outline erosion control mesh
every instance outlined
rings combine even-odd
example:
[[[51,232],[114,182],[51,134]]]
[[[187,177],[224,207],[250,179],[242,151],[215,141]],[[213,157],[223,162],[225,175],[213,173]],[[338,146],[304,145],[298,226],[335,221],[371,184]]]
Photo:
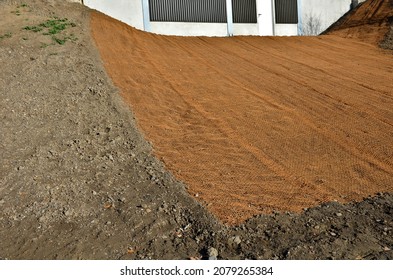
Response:
[[[230,224],[239,223],[254,215],[274,211],[298,211],[328,201],[344,201],[360,200],[369,195],[384,191],[393,191],[393,68],[393,60],[375,46],[335,36],[279,38],[275,37],[191,38],[162,36],[141,32],[99,13],[93,13],[91,21],[92,32],[108,72],[135,114],[139,125],[148,140],[152,142],[156,156],[180,179],[188,185],[189,193],[204,203],[217,217]]]

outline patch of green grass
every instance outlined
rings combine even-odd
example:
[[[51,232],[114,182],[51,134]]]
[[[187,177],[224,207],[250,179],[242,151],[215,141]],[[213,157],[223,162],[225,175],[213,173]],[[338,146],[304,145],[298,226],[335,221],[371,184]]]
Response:
[[[64,38],[62,39],[55,36],[52,36],[53,41],[61,45],[64,45],[66,41],[66,39]]]
[[[35,32],[39,32],[43,30],[43,28],[39,26],[26,26],[22,29],[27,30]]]
[[[29,7],[26,3],[22,3],[22,4],[17,6],[17,8]]]
[[[57,44],[64,45],[66,41],[70,40],[71,41],[76,41],[77,39],[73,34],[69,35],[57,36],[54,35],[60,35],[65,30],[69,27],[74,27],[77,25],[71,22],[66,18],[61,19],[57,17],[52,18],[54,19],[50,19],[44,22],[34,26],[27,26],[22,29],[29,30],[35,32],[45,31],[41,34],[45,35],[49,35],[51,36],[53,41],[57,43]]]
[[[70,41],[74,42],[78,39],[73,35],[75,34],[70,34],[72,35],[61,37],[63,38],[60,38],[56,36],[52,36],[53,41],[61,45],[65,44],[66,41]]]
[[[12,37],[12,33],[10,32],[8,32],[2,35],[0,35],[0,40],[7,38],[11,38]]]

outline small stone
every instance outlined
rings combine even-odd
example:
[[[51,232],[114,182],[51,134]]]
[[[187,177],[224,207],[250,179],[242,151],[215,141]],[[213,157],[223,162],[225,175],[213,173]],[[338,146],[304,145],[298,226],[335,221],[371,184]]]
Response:
[[[342,215],[342,213],[338,213],[340,212],[336,213],[337,218],[338,217],[341,217]]]
[[[233,236],[235,237],[231,237],[228,239],[228,243],[229,247],[233,248],[237,248],[241,242],[241,240],[239,236]]]
[[[330,232],[330,235],[333,236],[337,236],[337,234],[333,232]]]
[[[107,209],[109,209],[113,207],[113,204],[111,202],[107,202],[104,204],[104,208]]]
[[[209,256],[209,260],[217,260],[217,257],[213,256]]]
[[[71,216],[73,211],[69,209],[70,210],[66,210],[64,213],[65,216]]]
[[[93,190],[92,193],[93,195],[97,195],[97,192]]]
[[[208,253],[209,259],[213,258],[217,259],[218,254],[218,250],[216,248],[212,247],[211,246],[208,250]]]
[[[131,246],[128,246],[127,250],[127,254],[131,254],[135,253],[135,249]]]
[[[241,242],[241,240],[239,236],[235,236],[234,241],[235,244],[239,245]]]

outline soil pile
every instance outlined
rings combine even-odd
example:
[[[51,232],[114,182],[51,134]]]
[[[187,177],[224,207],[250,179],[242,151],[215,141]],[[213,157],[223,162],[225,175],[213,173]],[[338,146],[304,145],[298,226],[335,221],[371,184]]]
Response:
[[[2,154],[0,161],[0,259],[207,259],[210,252],[218,252],[218,259],[393,259],[393,194],[381,193],[357,203],[342,204],[331,202],[309,209],[300,214],[284,213],[257,216],[238,226],[225,226],[211,215],[185,191],[186,186],[176,180],[151,153],[151,148],[138,131],[133,116],[106,74],[90,33],[90,10],[80,5],[52,0],[13,1],[0,1],[0,147]],[[321,40],[337,51],[342,48],[343,40],[331,41]],[[382,87],[381,72],[376,71],[376,89]],[[276,52],[270,54],[277,58],[285,48],[281,41]],[[128,47],[139,45],[134,43],[126,46],[138,56],[143,54],[143,49],[136,50]],[[373,88],[368,88],[373,103],[379,94]],[[174,99],[168,102],[177,110],[179,101]],[[144,69],[143,63],[124,66]],[[137,75],[133,83],[146,81]],[[159,41],[158,52],[165,45]],[[146,85],[155,83],[156,75]],[[379,96],[389,102],[389,95]],[[242,44],[250,50],[257,47]],[[180,50],[169,44],[176,53]],[[211,68],[207,74],[216,74]],[[222,110],[231,109],[223,104]],[[283,59],[279,67],[286,66]],[[378,54],[374,49],[369,55]],[[217,197],[218,202],[226,197]],[[324,104],[315,100],[320,107]]]
[[[393,23],[393,0],[369,0],[362,3],[356,8],[345,15],[328,29],[324,34],[333,34],[349,38],[353,38],[374,44],[380,43],[390,31]]]

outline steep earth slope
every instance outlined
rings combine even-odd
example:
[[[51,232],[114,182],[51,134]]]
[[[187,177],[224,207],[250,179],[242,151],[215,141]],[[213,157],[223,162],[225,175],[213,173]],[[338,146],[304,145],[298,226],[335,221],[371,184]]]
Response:
[[[368,44],[335,36],[307,37],[272,37],[190,38],[162,36],[141,32],[99,13],[94,13],[92,19],[92,31],[108,72],[135,114],[141,129],[153,146],[155,153],[177,177],[189,185],[189,193],[205,204],[219,218],[229,224],[240,223],[257,214],[279,211],[299,211],[329,201],[350,202],[383,191],[393,191],[393,79],[393,62],[390,55]]]
[[[333,34],[349,38],[353,38],[374,44],[377,44],[383,40],[393,26],[393,0],[368,0],[359,5],[357,8],[347,14],[330,27],[324,34]]]

